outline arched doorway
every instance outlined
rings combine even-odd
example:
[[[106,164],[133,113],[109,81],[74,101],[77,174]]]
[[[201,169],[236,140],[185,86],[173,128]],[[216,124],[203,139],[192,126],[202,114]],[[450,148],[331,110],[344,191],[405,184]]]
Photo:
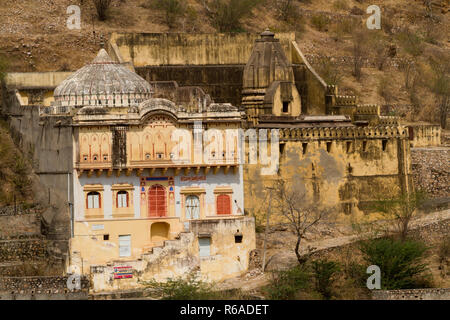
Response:
[[[186,199],[186,204],[185,209],[186,219],[188,220],[195,219],[199,219],[200,217],[200,204],[199,197],[195,195],[188,195]]]
[[[167,212],[166,190],[163,186],[159,185],[154,185],[149,189],[148,196],[148,201],[149,217],[162,217],[166,216]]]
[[[151,240],[153,243],[158,242],[164,241],[169,239],[169,232],[170,226],[168,223],[162,222],[156,222],[151,225]]]

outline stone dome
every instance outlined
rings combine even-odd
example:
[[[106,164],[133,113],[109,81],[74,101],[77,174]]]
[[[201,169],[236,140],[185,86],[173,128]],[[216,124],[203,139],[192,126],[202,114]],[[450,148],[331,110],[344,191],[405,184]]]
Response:
[[[90,63],[78,70],[73,74],[62,82],[54,91],[55,104],[62,106],[90,106],[123,107],[134,106],[151,97],[152,89],[149,83],[137,74],[121,64],[113,61],[105,50],[101,49],[95,59]]]

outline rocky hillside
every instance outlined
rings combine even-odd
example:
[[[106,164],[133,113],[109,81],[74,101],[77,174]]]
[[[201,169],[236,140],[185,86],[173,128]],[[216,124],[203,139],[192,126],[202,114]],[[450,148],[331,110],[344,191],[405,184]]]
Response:
[[[8,61],[8,71],[32,71],[75,70],[93,57],[99,46],[101,36],[106,40],[112,32],[183,32],[208,33],[221,31],[244,32],[260,32],[268,26],[275,32],[295,31],[301,48],[318,71],[328,82],[340,85],[342,94],[355,94],[361,97],[361,103],[377,103],[385,106],[385,113],[405,115],[411,120],[440,121],[440,107],[448,96],[449,43],[448,35],[449,25],[448,12],[450,5],[448,0],[386,0],[379,3],[381,10],[381,30],[368,30],[364,24],[368,16],[366,9],[374,1],[360,0],[195,0],[179,1],[180,5],[169,11],[164,10],[164,4],[168,0],[112,0],[104,21],[100,21],[93,4],[97,0],[24,0],[20,1],[2,0],[0,6],[0,51]],[[66,25],[68,17],[67,8],[75,3],[81,7],[81,30],[69,30]],[[362,75],[354,68],[355,55],[359,57]],[[222,2],[229,5],[232,10],[220,10]]]

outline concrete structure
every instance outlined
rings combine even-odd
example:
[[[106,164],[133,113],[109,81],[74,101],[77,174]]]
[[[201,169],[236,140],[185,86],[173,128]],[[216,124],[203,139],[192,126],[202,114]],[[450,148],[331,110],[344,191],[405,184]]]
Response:
[[[83,273],[91,273],[95,291],[136,287],[138,279],[161,279],[197,270],[206,278],[220,280],[246,271],[250,251],[255,247],[253,223],[244,213],[257,216],[265,212],[268,196],[267,189],[277,178],[297,182],[315,202],[338,207],[343,220],[371,213],[372,204],[378,194],[408,192],[411,188],[410,144],[438,143],[439,128],[415,126],[413,137],[408,125],[403,125],[400,118],[383,116],[378,105],[360,105],[356,96],[341,96],[336,86],[325,83],[306,60],[297,44],[293,33],[275,35],[267,30],[260,35],[246,34],[193,35],[189,34],[113,34],[108,44],[109,56],[103,49],[94,61],[73,74],[35,74],[29,79],[21,74],[10,74],[7,79],[6,112],[10,117],[10,124],[25,151],[33,153],[42,184],[52,190],[51,202],[60,206],[43,217],[53,236],[71,240],[69,264],[77,265]],[[255,140],[265,130],[280,133],[276,148],[259,143],[258,154],[266,154],[275,161],[276,172],[261,174],[266,164],[249,162]],[[207,131],[215,137],[202,144]],[[272,141],[275,136],[266,137],[262,142]],[[245,140],[238,139],[246,129]]]

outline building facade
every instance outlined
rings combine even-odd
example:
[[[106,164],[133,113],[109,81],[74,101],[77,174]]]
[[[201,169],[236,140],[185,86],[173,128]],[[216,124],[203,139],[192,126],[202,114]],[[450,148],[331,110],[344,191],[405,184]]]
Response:
[[[71,266],[82,273],[94,274],[94,289],[112,289],[120,283],[122,289],[127,282],[135,284],[138,279],[165,279],[200,270],[200,274],[207,279],[218,280],[239,274],[247,269],[249,253],[255,246],[253,220],[244,216],[243,179],[243,168],[239,160],[238,131],[241,125],[241,111],[229,104],[215,104],[205,93],[179,105],[166,99],[154,98],[152,86],[126,67],[111,60],[103,48],[94,60],[62,82],[55,90],[55,101],[52,106],[59,113],[63,112],[72,115],[73,137],[73,226],[70,250]],[[181,259],[175,254],[165,252],[165,245],[170,241],[181,244]],[[159,265],[156,271],[148,271],[155,255],[168,261]],[[102,270],[112,264],[114,268],[106,276]],[[106,285],[111,278],[113,285]]]

